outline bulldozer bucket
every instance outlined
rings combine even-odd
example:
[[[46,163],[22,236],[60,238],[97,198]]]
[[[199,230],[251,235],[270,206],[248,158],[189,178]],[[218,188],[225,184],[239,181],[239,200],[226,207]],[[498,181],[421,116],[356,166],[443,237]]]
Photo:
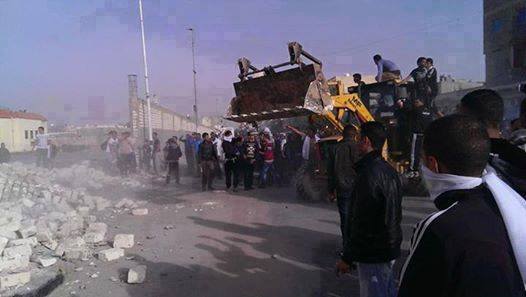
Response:
[[[244,80],[234,83],[234,87],[236,96],[232,100],[229,109],[225,118],[237,122],[249,122],[276,119],[311,115],[312,114],[321,114],[326,110],[330,109],[332,103],[327,83],[321,70],[321,66],[316,64],[310,64],[278,72],[270,71],[266,71],[265,75]]]

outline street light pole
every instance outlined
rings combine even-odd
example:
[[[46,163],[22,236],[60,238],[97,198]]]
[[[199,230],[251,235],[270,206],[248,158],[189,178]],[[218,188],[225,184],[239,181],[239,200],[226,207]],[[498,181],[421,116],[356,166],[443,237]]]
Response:
[[[193,105],[195,120],[195,132],[199,131],[198,130],[198,116],[197,97],[197,93],[196,76],[197,74],[195,66],[195,30],[192,28],[188,28],[187,30],[191,31],[191,35],[192,41],[191,40],[192,46],[192,52],[193,72],[193,77],[194,97],[194,107]]]
[[[149,81],[148,68],[147,59],[145,39],[144,22],[143,13],[142,0],[139,0],[139,5],[140,23],[141,27],[142,45],[143,60],[144,66],[145,88],[147,107],[148,131],[148,138],[151,142],[153,139],[152,119],[151,110],[150,96]]]

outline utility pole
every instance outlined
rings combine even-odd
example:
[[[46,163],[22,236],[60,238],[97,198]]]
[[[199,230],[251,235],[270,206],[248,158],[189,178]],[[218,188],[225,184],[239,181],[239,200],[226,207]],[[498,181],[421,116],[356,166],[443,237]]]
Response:
[[[194,96],[194,107],[193,105],[195,120],[195,132],[198,132],[198,116],[197,97],[197,93],[196,76],[197,74],[195,66],[195,30],[192,28],[188,28],[187,30],[191,31],[191,38],[192,52],[193,72],[193,76]]]
[[[149,82],[148,69],[146,49],[145,39],[144,22],[143,13],[142,0],[139,0],[139,5],[140,23],[141,27],[142,45],[143,60],[144,66],[145,88],[145,93],[147,105],[147,109],[148,131],[148,138],[151,142],[153,140],[152,119],[151,110],[150,95]]]

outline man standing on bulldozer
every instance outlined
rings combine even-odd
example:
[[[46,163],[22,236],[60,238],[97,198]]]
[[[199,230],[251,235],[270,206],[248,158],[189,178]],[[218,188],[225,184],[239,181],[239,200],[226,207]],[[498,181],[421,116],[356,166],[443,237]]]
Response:
[[[375,78],[377,82],[380,82],[390,80],[400,79],[401,77],[401,72],[399,67],[393,62],[389,60],[383,59],[381,55],[377,54],[372,58],[374,62],[377,66],[378,72],[376,78]]]

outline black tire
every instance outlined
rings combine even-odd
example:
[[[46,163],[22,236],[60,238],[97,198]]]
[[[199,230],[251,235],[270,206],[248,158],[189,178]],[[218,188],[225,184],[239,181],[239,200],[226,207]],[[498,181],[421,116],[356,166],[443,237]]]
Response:
[[[309,164],[306,163],[301,165],[294,177],[294,184],[296,189],[297,197],[304,201],[317,201],[324,200],[324,194],[326,194],[323,187],[320,183],[320,181],[315,178],[315,173],[311,172]]]

